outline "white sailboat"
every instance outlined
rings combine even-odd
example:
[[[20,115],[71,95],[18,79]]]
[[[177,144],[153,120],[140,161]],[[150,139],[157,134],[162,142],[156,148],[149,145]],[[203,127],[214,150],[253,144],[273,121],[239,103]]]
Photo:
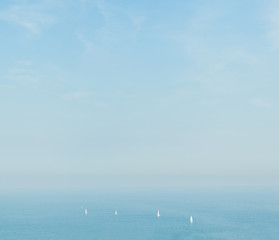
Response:
[[[115,214],[116,217],[118,213],[116,208],[114,215]]]
[[[85,209],[84,213],[86,216],[88,212],[87,209]]]
[[[193,217],[191,215],[190,220],[191,225],[193,222]]]
[[[159,210],[158,209],[157,216],[159,219],[160,215]]]

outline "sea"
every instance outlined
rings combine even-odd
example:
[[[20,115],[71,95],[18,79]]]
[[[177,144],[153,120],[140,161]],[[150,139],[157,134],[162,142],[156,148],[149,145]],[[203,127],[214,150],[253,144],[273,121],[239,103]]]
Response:
[[[226,240],[279,240],[279,192],[274,190],[252,190],[248,189],[238,190],[206,190],[161,191],[105,192],[96,192],[92,191],[86,192],[26,193],[0,194],[0,240],[108,240],[178,240],[182,239],[195,240],[215,240],[219,239]],[[156,216],[158,209],[161,217]],[[189,223],[192,215],[193,223]],[[85,216],[85,209],[89,212]],[[116,208],[118,213],[114,215]]]

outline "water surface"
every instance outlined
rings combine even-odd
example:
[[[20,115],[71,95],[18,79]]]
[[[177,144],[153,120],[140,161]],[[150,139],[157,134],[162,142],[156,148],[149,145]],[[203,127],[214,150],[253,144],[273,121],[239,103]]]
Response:
[[[178,192],[160,193],[151,192],[141,193],[103,194],[91,192],[86,194],[78,193],[56,194],[7,194],[2,196],[0,202],[0,239],[5,240],[66,239],[64,240],[79,239],[83,240],[92,239],[117,239],[121,240],[140,239],[162,239],[196,239],[233,239],[237,240],[246,239],[267,239],[271,240],[279,238],[279,195],[274,191],[258,191],[254,192],[244,191],[226,191]],[[189,221],[191,214],[195,220],[192,225]],[[88,216],[84,215],[84,208],[88,208]],[[156,214],[159,209],[161,217],[157,219]],[[118,216],[113,215],[116,208],[118,212]]]

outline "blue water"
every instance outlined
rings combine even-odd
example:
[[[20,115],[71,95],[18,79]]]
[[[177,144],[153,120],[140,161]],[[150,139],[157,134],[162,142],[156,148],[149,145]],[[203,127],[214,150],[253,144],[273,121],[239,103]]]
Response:
[[[202,239],[246,239],[266,239],[270,240],[279,239],[279,194],[265,191],[252,192],[246,191],[232,192],[228,191],[206,192],[161,193],[147,193],[99,194],[93,192],[89,194],[74,193],[70,194],[23,194],[3,195],[0,199],[0,240],[8,240],[67,239],[85,239],[119,239],[123,240],[140,239],[156,239],[160,240],[169,239],[193,239],[197,240]],[[195,218],[193,224],[188,223],[191,215]],[[84,215],[84,208],[88,208],[88,216]],[[156,213],[159,208],[161,217],[157,218]],[[118,209],[118,216],[114,215],[114,209]]]

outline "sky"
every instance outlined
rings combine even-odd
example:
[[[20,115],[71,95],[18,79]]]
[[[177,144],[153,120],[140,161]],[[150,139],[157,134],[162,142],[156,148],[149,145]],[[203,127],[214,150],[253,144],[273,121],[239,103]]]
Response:
[[[231,185],[238,186],[249,185],[278,186],[279,178],[279,126],[279,93],[279,5],[277,1],[260,1],[244,0],[178,1],[78,0],[48,0],[36,1],[22,0],[14,1],[2,0],[0,7],[0,190],[37,189],[149,188],[166,188],[202,185]]]

